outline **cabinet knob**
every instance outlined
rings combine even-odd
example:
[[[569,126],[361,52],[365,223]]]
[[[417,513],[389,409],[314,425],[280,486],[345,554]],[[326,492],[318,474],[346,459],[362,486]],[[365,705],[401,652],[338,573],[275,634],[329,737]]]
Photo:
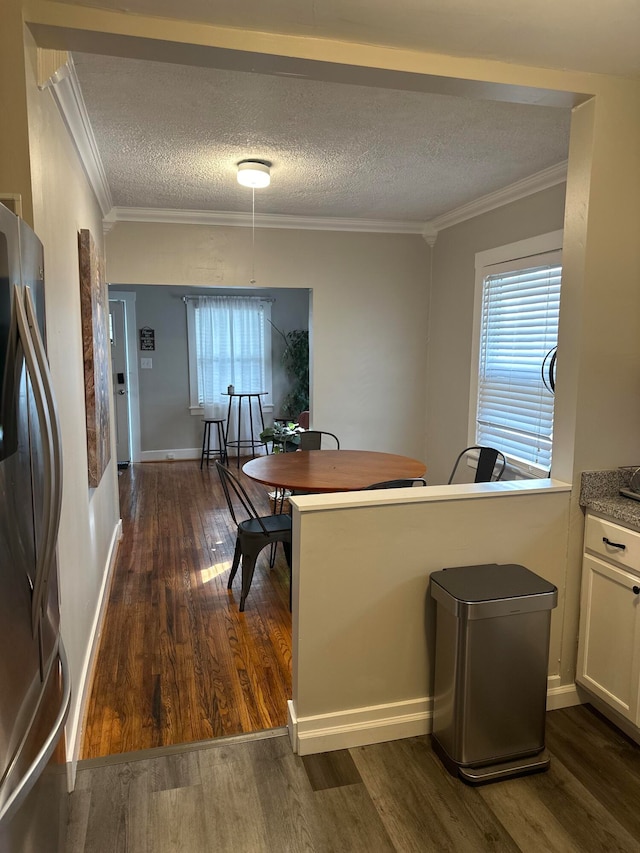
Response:
[[[640,594],[640,586],[634,585],[632,588],[632,592],[636,595]]]

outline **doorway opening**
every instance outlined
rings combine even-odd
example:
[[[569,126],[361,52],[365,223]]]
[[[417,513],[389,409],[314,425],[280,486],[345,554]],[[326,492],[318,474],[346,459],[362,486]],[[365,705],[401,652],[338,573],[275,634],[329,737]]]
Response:
[[[124,469],[139,459],[140,432],[139,427],[139,405],[138,376],[136,358],[136,336],[135,293],[123,291],[109,296],[109,332],[111,355],[112,383],[116,437],[116,449],[118,468]]]
[[[287,702],[291,697],[291,614],[289,610],[289,571],[281,545],[272,564],[269,548],[261,553],[244,613],[239,612],[240,572],[231,590],[227,589],[236,537],[215,465],[200,467],[203,413],[190,411],[188,370],[179,380],[165,360],[187,364],[185,289],[149,286],[110,289],[114,345],[122,338],[121,321],[125,327],[127,365],[113,360],[115,403],[121,397],[129,399],[131,464],[118,471],[123,532],[108,601],[86,720],[82,758],[92,758],[156,747],[165,747],[230,735],[251,734],[287,725]],[[285,332],[303,325],[308,328],[309,291],[274,292],[273,322]],[[273,402],[266,417],[278,417],[278,403],[287,393],[286,377],[280,363],[281,336],[273,334]],[[271,514],[267,489],[237,471],[234,458],[233,467],[260,513]],[[139,350],[138,331],[143,327],[154,330],[155,350]],[[141,367],[141,358],[151,358],[151,367]],[[125,389],[120,388],[121,373],[129,380]],[[132,429],[137,416],[138,439]]]

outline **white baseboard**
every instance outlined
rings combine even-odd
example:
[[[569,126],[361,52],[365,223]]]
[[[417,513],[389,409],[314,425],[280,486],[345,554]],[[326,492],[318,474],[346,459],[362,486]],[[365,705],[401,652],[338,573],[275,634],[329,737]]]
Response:
[[[110,544],[98,600],[91,629],[90,640],[84,660],[79,684],[74,686],[75,695],[79,697],[75,705],[73,713],[66,726],[67,742],[67,776],[68,790],[73,792],[83,733],[83,724],[89,699],[89,693],[91,686],[93,669],[101,635],[111,579],[116,560],[119,542],[122,538],[122,519],[120,519],[114,529]]]
[[[565,686],[560,683],[560,676],[552,676],[548,678],[547,701],[547,711],[555,710],[576,705],[583,704],[583,700],[579,694],[575,682]]]
[[[429,734],[432,729],[432,697],[417,699],[307,717],[298,717],[293,701],[288,702],[288,729],[293,751],[300,755],[305,755],[354,747],[414,736]],[[574,685],[561,685],[559,675],[548,678],[547,711],[582,703]]]
[[[294,751],[301,755],[330,751],[426,734],[431,731],[431,699],[425,698],[362,708],[308,717],[296,717],[294,705],[290,702],[289,719],[291,737]]]
[[[297,752],[297,720],[294,706],[292,700],[287,700],[287,727],[292,750],[294,753]]]
[[[202,451],[202,447],[192,448],[168,449],[149,451],[142,451],[140,454],[140,462],[157,462],[199,460],[201,459]],[[229,456],[235,459],[237,455],[237,448],[229,448]],[[256,455],[262,455],[262,448],[256,445]]]
[[[170,449],[151,451],[142,451],[140,454],[140,462],[178,461],[193,460],[200,460],[202,452],[202,447],[190,448]]]

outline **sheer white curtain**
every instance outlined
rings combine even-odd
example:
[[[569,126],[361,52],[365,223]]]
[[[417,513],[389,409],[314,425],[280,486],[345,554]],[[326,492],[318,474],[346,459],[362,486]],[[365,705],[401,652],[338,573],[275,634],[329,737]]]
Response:
[[[214,404],[222,404],[226,410],[229,400],[226,393],[228,385],[233,385],[237,393],[254,393],[270,391],[267,374],[270,361],[270,336],[267,319],[270,312],[270,304],[254,297],[205,296],[195,299],[194,328],[196,340],[197,374],[199,404],[209,407]],[[247,400],[243,400],[241,441],[250,439],[250,421]],[[254,398],[252,405],[254,435],[258,436],[262,427],[257,402]],[[234,400],[228,438],[236,437],[237,400]]]

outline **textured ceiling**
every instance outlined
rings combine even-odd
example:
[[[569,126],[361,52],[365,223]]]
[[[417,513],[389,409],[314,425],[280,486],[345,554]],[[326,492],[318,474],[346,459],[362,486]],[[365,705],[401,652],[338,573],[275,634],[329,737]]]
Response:
[[[640,77],[640,0],[472,0],[312,0],[151,0],[65,0],[73,5],[84,5],[150,16],[181,19],[246,29],[387,45],[418,50],[501,60],[523,64]]]
[[[74,53],[74,61],[91,122],[116,206],[242,212],[250,209],[251,191],[236,184],[236,162],[247,157],[272,161],[272,185],[256,194],[256,212],[299,216],[323,216],[423,222],[567,159],[570,110],[264,75]]]

